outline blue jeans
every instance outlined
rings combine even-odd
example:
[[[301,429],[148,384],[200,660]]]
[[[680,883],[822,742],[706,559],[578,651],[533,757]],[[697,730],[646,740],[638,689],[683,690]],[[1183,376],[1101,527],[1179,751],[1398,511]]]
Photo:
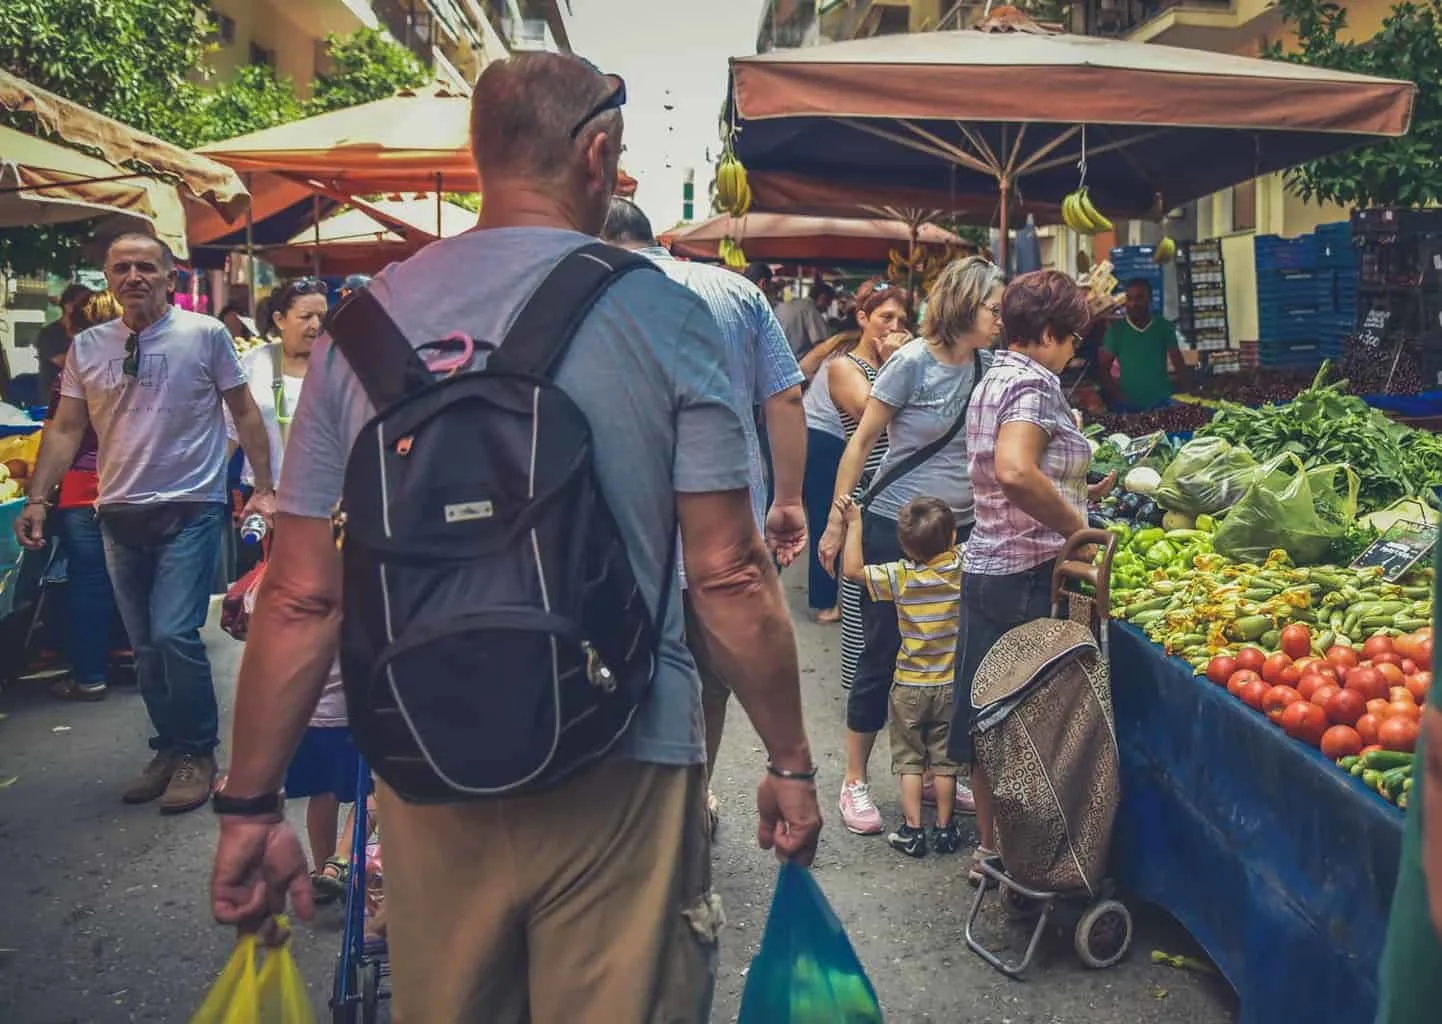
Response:
[[[206,619],[227,509],[223,504],[207,505],[172,538],[150,547],[135,547],[119,543],[110,529],[104,527],[105,553],[120,614],[133,645],[139,687],[156,733],[149,744],[156,751],[209,756],[218,744],[218,712],[209,662],[200,631]]]
[[[104,540],[93,507],[86,506],[60,510],[60,541],[66,560],[67,595],[69,606],[67,649],[75,681],[82,685],[105,683],[109,652],[118,631],[118,609],[107,569]]]

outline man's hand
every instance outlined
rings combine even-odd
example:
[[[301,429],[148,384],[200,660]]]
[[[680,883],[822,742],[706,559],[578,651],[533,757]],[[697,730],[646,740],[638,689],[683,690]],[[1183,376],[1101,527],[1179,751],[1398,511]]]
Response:
[[[774,849],[779,859],[795,861],[809,867],[814,857],[822,823],[814,780],[797,780],[777,778],[768,772],[758,786],[757,799],[759,818],[757,838],[761,849]]]
[[[765,520],[765,540],[772,555],[783,568],[791,565],[807,547],[808,540],[806,519],[804,506],[799,502],[778,502],[774,502]]]
[[[274,491],[257,489],[250,497],[241,513],[241,521],[253,514],[257,514],[263,517],[268,528],[273,528],[276,509],[276,496]]]
[[[273,918],[285,910],[287,894],[301,919],[310,920],[314,912],[313,896],[304,852],[295,831],[284,820],[275,822],[223,815],[211,882],[212,912],[219,923],[237,926],[242,932],[258,932],[262,942],[273,945],[284,938],[274,925]]]
[[[47,507],[42,503],[27,504],[14,522],[13,529],[18,542],[24,547],[30,550],[38,550],[45,545],[45,526],[47,515]]]

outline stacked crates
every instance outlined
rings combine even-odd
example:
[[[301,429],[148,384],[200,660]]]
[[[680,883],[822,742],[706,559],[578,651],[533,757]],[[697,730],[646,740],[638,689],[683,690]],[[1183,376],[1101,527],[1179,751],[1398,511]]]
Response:
[[[1255,242],[1258,307],[1258,364],[1267,369],[1312,369],[1327,359],[1341,357],[1345,338],[1354,327],[1356,312],[1356,262],[1350,246],[1350,224],[1344,234],[1329,225],[1327,231],[1291,239],[1268,235],[1257,236]]]
[[[1226,284],[1220,240],[1180,242],[1176,262],[1178,301],[1178,327],[1192,348],[1200,352],[1221,354],[1230,348],[1230,342],[1226,303]],[[1209,356],[1209,365],[1216,373],[1228,360],[1217,361]]]
[[[1163,299],[1164,279],[1162,267],[1155,262],[1156,246],[1146,245],[1116,247],[1110,250],[1109,257],[1115,275],[1120,285],[1125,286],[1127,282],[1136,279],[1146,280],[1151,285],[1152,299],[1152,312],[1154,316],[1163,316]]]

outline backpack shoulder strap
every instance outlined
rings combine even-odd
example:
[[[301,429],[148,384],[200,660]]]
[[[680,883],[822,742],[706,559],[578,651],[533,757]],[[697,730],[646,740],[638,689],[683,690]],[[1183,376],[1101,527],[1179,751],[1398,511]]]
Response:
[[[408,396],[429,386],[434,381],[431,372],[408,340],[369,289],[360,289],[339,305],[328,317],[326,329],[360,381],[373,406],[380,412]]]
[[[602,294],[619,278],[634,270],[647,269],[660,272],[654,262],[641,254],[597,242],[585,245],[563,257],[537,288],[515,319],[501,346],[488,360],[486,368],[550,378],[558,368],[578,329]]]

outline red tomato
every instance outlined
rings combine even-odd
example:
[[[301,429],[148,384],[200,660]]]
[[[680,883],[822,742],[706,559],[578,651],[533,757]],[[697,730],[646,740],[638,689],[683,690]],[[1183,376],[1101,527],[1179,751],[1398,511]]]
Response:
[[[1280,634],[1280,650],[1291,658],[1299,658],[1307,656],[1311,649],[1311,631],[1305,624],[1293,623],[1285,627]]]
[[[1367,639],[1362,648],[1361,655],[1363,660],[1374,660],[1378,654],[1393,653],[1395,648],[1392,638],[1383,634],[1377,634]]]
[[[1356,690],[1342,689],[1332,695],[1323,706],[1332,724],[1352,726],[1366,713],[1366,702]]]
[[[1312,667],[1310,671],[1326,677],[1334,681],[1340,681],[1339,673],[1348,666],[1338,666],[1328,662],[1323,662]]]
[[[1428,671],[1421,671],[1406,677],[1405,686],[1419,705],[1425,703],[1429,693],[1432,681],[1432,673]]]
[[[1313,666],[1325,660],[1314,656],[1308,656],[1294,660],[1294,664],[1298,669],[1300,673],[1305,673]]]
[[[1320,747],[1324,756],[1334,760],[1358,754],[1363,746],[1362,738],[1356,730],[1346,725],[1334,725],[1321,736]]]
[[[1302,670],[1294,663],[1283,670],[1280,678],[1281,684],[1294,687],[1299,680],[1302,674]]]
[[[1365,714],[1355,723],[1355,727],[1364,744],[1376,744],[1381,720],[1370,714]]]
[[[1369,699],[1366,703],[1366,713],[1376,718],[1380,721],[1385,719],[1390,714],[1390,701],[1384,697]]]
[[[1384,749],[1395,751],[1414,752],[1420,729],[1416,722],[1395,717],[1383,723],[1379,729],[1379,742]]]
[[[1318,744],[1329,725],[1325,712],[1315,704],[1307,701],[1298,701],[1286,707],[1282,716],[1281,725],[1288,735],[1300,741],[1314,746]]]
[[[1404,686],[1394,686],[1389,688],[1388,699],[1393,703],[1415,704],[1415,700],[1409,690]]]
[[[1292,665],[1292,658],[1285,653],[1279,652],[1269,655],[1266,659],[1260,673],[1263,679],[1270,684],[1277,685],[1283,682],[1282,673]]]
[[[1335,684],[1331,683],[1327,683],[1314,689],[1310,701],[1320,707],[1325,708],[1327,703],[1336,693],[1341,692],[1341,688]]]
[[[1402,685],[1405,679],[1405,674],[1399,666],[1390,662],[1382,662],[1373,664],[1374,669],[1379,672],[1390,687],[1394,687]]]
[[[1349,647],[1342,645],[1335,645],[1326,650],[1326,660],[1334,665],[1344,665],[1350,667],[1357,665],[1359,661],[1356,651]]]
[[[1253,670],[1237,670],[1227,681],[1227,691],[1234,696],[1238,696],[1242,687],[1253,681],[1260,681],[1260,676]]]
[[[1331,682],[1330,678],[1313,671],[1309,671],[1302,674],[1295,686],[1304,699],[1310,700],[1315,690],[1322,685]]]
[[[1392,652],[1383,652],[1376,655],[1371,659],[1372,665],[1379,668],[1384,665],[1391,665],[1400,669],[1403,658],[1394,651]]]
[[[1404,659],[1414,661],[1420,669],[1431,669],[1431,660],[1432,632],[1430,628],[1425,628],[1399,638],[1394,641],[1394,648]]]
[[[1238,695],[1242,702],[1256,710],[1262,710],[1265,696],[1271,687],[1264,681],[1259,679],[1245,683],[1241,688]]]
[[[1210,681],[1217,685],[1222,686],[1226,685],[1231,676],[1237,671],[1237,666],[1234,658],[1224,655],[1219,655],[1212,658],[1207,667],[1205,674]]]
[[[1346,685],[1348,689],[1355,689],[1367,700],[1386,697],[1388,693],[1388,683],[1380,671],[1369,666],[1360,666],[1349,672]]]
[[[1235,658],[1238,669],[1260,673],[1266,660],[1266,654],[1257,647],[1248,646],[1241,649]]]
[[[1331,667],[1338,682],[1344,686],[1350,672],[1353,671],[1353,668],[1345,665],[1340,665]]]
[[[1413,659],[1404,657],[1401,663],[1401,669],[1405,675],[1412,675],[1419,671],[1419,667]]]
[[[1363,755],[1384,749],[1380,744],[1369,744],[1360,751],[1360,754]]]
[[[1302,695],[1292,687],[1284,685],[1278,685],[1269,688],[1263,699],[1263,709],[1269,719],[1280,724],[1282,713],[1288,705],[1303,700]]]
[[[1386,720],[1391,721],[1395,719],[1400,719],[1410,721],[1415,724],[1420,723],[1421,713],[1421,708],[1411,701],[1410,696],[1407,702],[1393,701],[1390,705],[1390,710]]]

